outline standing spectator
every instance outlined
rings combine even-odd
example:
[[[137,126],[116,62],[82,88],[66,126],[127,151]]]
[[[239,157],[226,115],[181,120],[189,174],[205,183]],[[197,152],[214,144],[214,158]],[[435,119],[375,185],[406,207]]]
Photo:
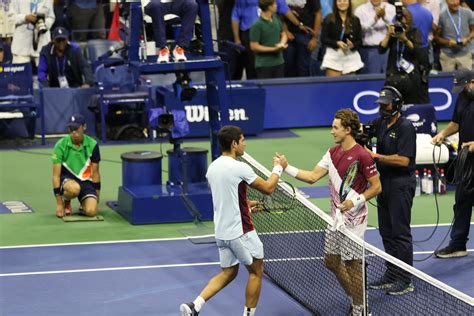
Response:
[[[360,22],[358,18],[352,14],[351,3],[349,0],[335,0],[333,10],[334,12],[327,16],[323,23],[321,37],[321,41],[326,47],[326,51],[323,58],[321,69],[325,70],[327,76],[333,77],[334,76],[348,75],[353,74],[364,66],[358,51],[362,44],[362,32]]]
[[[474,36],[474,16],[472,10],[460,6],[460,0],[446,0],[447,5],[447,9],[441,13],[439,27],[436,33],[436,41],[441,45],[440,60],[443,71],[453,71],[460,68],[472,69],[472,57],[470,47],[471,40]]]
[[[412,17],[410,11],[403,9],[402,27],[403,31],[395,32],[395,26],[390,24],[387,34],[380,44],[379,49],[380,53],[384,54],[389,49],[389,53],[387,65],[385,85],[395,86],[400,91],[403,96],[405,103],[410,104],[418,104],[423,103],[424,97],[428,92],[427,91],[419,92],[426,87],[421,84],[420,56],[421,44],[421,34],[416,28],[412,28]]]
[[[12,44],[13,63],[27,63],[34,59],[36,66],[38,63],[40,49],[49,42],[51,37],[49,31],[54,22],[55,18],[53,8],[53,0],[38,0],[36,1],[15,1],[10,4],[10,13],[15,24],[15,27]]]
[[[474,72],[462,68],[455,73],[455,85],[453,89],[453,93],[459,93],[453,113],[452,119],[447,126],[432,139],[432,144],[441,144],[445,138],[459,131],[459,151],[466,146],[471,153],[474,146]],[[469,181],[459,181],[456,187],[455,198],[455,203],[453,208],[454,214],[454,219],[451,232],[449,245],[435,252],[436,257],[441,258],[451,258],[467,256],[466,244],[468,240],[474,200],[474,195],[472,192],[472,185],[469,189]],[[474,167],[466,164],[466,169]]]
[[[59,27],[53,30],[53,41],[47,45],[43,47],[40,55],[40,59],[38,69],[38,80],[45,86],[67,88],[74,88],[78,87],[87,88],[91,86],[94,80],[90,66],[85,59],[80,48],[77,44],[68,42],[69,33],[64,27]]]
[[[175,62],[187,60],[184,50],[188,49],[190,42],[193,36],[194,24],[197,15],[198,5],[195,0],[185,0],[166,2],[161,2],[161,0],[151,0],[144,8],[145,13],[152,18],[153,33],[158,56],[157,63],[165,63],[169,62],[170,51],[166,44],[166,27],[164,18],[166,14],[173,14],[178,15],[181,19],[181,27],[179,36],[176,41],[176,45],[173,51],[173,58]]]
[[[395,7],[387,2],[382,2],[382,0],[368,0],[366,3],[361,5],[355,10],[355,14],[359,19],[361,24],[363,37],[363,47],[359,50],[362,60],[364,63],[364,67],[361,73],[385,73],[386,69],[388,53],[379,54],[378,48],[380,43],[386,35],[388,31],[388,27],[392,22],[395,16]]]
[[[304,1],[292,0],[288,0],[287,3],[294,15],[298,17],[301,22],[308,26],[312,26],[313,33],[309,33],[291,23],[287,23],[287,29],[286,33],[288,38],[288,48],[284,51],[285,67],[285,77],[300,77],[309,76],[310,72],[310,66],[311,54],[316,48],[321,26],[321,9],[319,0],[310,0]]]
[[[434,32],[437,28],[439,23],[439,19],[441,10],[441,6],[439,0],[419,0],[420,4],[424,7],[430,11],[433,17],[433,23],[432,30],[429,34],[429,40],[430,44],[429,49],[429,60],[433,70],[434,69],[441,70],[440,64],[439,60],[440,50],[439,46],[436,41],[433,41],[434,37]]]
[[[284,76],[284,62],[282,50],[287,49],[287,38],[286,34],[283,30],[280,18],[275,14],[277,9],[276,0],[259,0],[259,6],[262,11],[260,17],[252,26],[250,30],[250,45],[253,52],[255,52],[255,67],[258,79],[273,78],[279,78]]]
[[[69,19],[72,33],[72,41],[86,42],[88,38],[97,39],[105,39],[105,26],[104,11],[100,0],[69,0],[69,4],[67,10],[67,15]]]
[[[411,27],[418,29],[421,34],[421,49],[419,53],[419,61],[421,80],[420,98],[419,102],[425,104],[430,103],[428,91],[428,86],[429,74],[431,67],[429,57],[429,50],[430,42],[429,35],[433,28],[433,14],[420,4],[417,0],[402,0],[403,5],[409,10],[412,16],[412,23]]]
[[[235,4],[235,0],[217,0],[216,3],[218,10],[218,17],[219,15],[217,33],[219,41],[219,52],[223,54],[222,58],[225,63],[227,63],[226,78],[234,80],[240,80],[241,76],[237,78],[236,71],[236,61],[238,52],[235,48],[230,45],[225,44],[234,40],[232,30],[232,10]]]
[[[53,25],[52,28],[53,29],[60,26],[63,27],[67,29],[69,28],[69,23],[66,12],[67,7],[66,4],[66,0],[54,0],[54,4],[53,9],[54,7],[55,21]]]
[[[3,43],[3,42],[0,38],[0,63],[11,63],[12,59],[11,52],[9,48],[9,45]]]

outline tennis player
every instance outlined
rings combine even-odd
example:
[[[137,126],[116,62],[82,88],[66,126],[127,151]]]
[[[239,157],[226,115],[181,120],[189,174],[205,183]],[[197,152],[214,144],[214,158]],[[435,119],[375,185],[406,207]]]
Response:
[[[219,252],[221,271],[211,279],[196,299],[192,303],[181,304],[180,309],[182,316],[198,315],[206,301],[211,298],[237,277],[240,262],[245,265],[249,273],[245,296],[246,300],[243,316],[253,316],[259,299],[263,272],[263,245],[258,236],[252,223],[249,202],[247,198],[247,185],[265,194],[271,194],[276,188],[283,169],[278,158],[273,157],[273,169],[271,175],[266,181],[256,175],[250,166],[243,162],[239,162],[236,158],[244,154],[246,145],[244,135],[239,127],[227,125],[218,132],[218,138],[222,155],[210,164],[206,176],[211,189],[214,212],[215,236]]]
[[[381,185],[378,172],[372,158],[361,145],[357,144],[355,138],[360,128],[360,123],[357,113],[349,109],[343,109],[336,112],[331,131],[336,146],[329,149],[318,164],[310,171],[299,169],[289,164],[287,158],[283,155],[277,155],[285,172],[299,180],[312,184],[329,174],[329,185],[331,200],[331,207],[332,217],[336,218],[337,208],[342,212],[344,223],[348,230],[363,239],[367,224],[368,212],[366,201],[374,197],[381,192]],[[340,233],[328,230],[326,234],[325,255],[325,264],[336,276],[339,282],[352,301],[352,315],[364,315],[363,291],[362,255],[346,248],[337,238]],[[359,164],[358,170],[350,191],[344,201],[340,201],[339,190],[346,171],[356,160]]]

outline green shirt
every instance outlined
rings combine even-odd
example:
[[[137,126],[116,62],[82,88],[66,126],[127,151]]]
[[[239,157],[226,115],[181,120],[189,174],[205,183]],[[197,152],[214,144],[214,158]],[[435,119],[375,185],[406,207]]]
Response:
[[[73,176],[82,181],[88,180],[92,180],[91,175],[92,163],[98,163],[100,160],[100,153],[97,141],[89,136],[85,135],[82,144],[78,147],[75,146],[72,141],[71,135],[68,135],[59,140],[55,145],[52,157],[53,164],[62,164],[61,172],[61,176]]]
[[[260,16],[250,29],[250,42],[258,42],[261,46],[273,47],[280,42],[280,36],[282,32],[282,25],[280,19],[278,15],[274,14],[271,21],[266,20],[261,17]],[[255,68],[264,67],[269,67],[278,66],[284,63],[283,55],[282,50],[276,52],[264,53],[255,53]]]

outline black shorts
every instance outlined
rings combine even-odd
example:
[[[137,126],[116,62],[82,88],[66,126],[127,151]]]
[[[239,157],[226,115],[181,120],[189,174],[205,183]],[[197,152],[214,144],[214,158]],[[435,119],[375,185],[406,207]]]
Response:
[[[77,198],[81,202],[87,198],[93,198],[97,200],[98,198],[96,190],[93,185],[92,181],[81,181],[79,180],[66,177],[61,177],[61,195],[63,192],[63,185],[68,181],[74,181],[80,184],[80,192]]]

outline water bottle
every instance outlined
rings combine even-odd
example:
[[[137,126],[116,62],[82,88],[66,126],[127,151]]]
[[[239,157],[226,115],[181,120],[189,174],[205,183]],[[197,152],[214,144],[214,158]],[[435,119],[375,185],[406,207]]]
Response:
[[[416,183],[415,196],[420,196],[421,194],[421,180],[419,176],[419,171],[417,170],[415,171]]]
[[[440,172],[440,178],[438,180],[438,193],[441,194],[441,195],[446,193],[446,182],[444,174],[444,169],[441,169]]]
[[[426,194],[433,194],[434,188],[434,184],[433,179],[431,174],[431,170],[428,170],[427,179],[427,183]]]
[[[427,170],[425,167],[423,170],[423,174],[421,178],[421,193],[426,194],[427,188]]]
[[[141,62],[146,62],[147,58],[146,47],[146,43],[142,37],[139,44],[139,57]]]

